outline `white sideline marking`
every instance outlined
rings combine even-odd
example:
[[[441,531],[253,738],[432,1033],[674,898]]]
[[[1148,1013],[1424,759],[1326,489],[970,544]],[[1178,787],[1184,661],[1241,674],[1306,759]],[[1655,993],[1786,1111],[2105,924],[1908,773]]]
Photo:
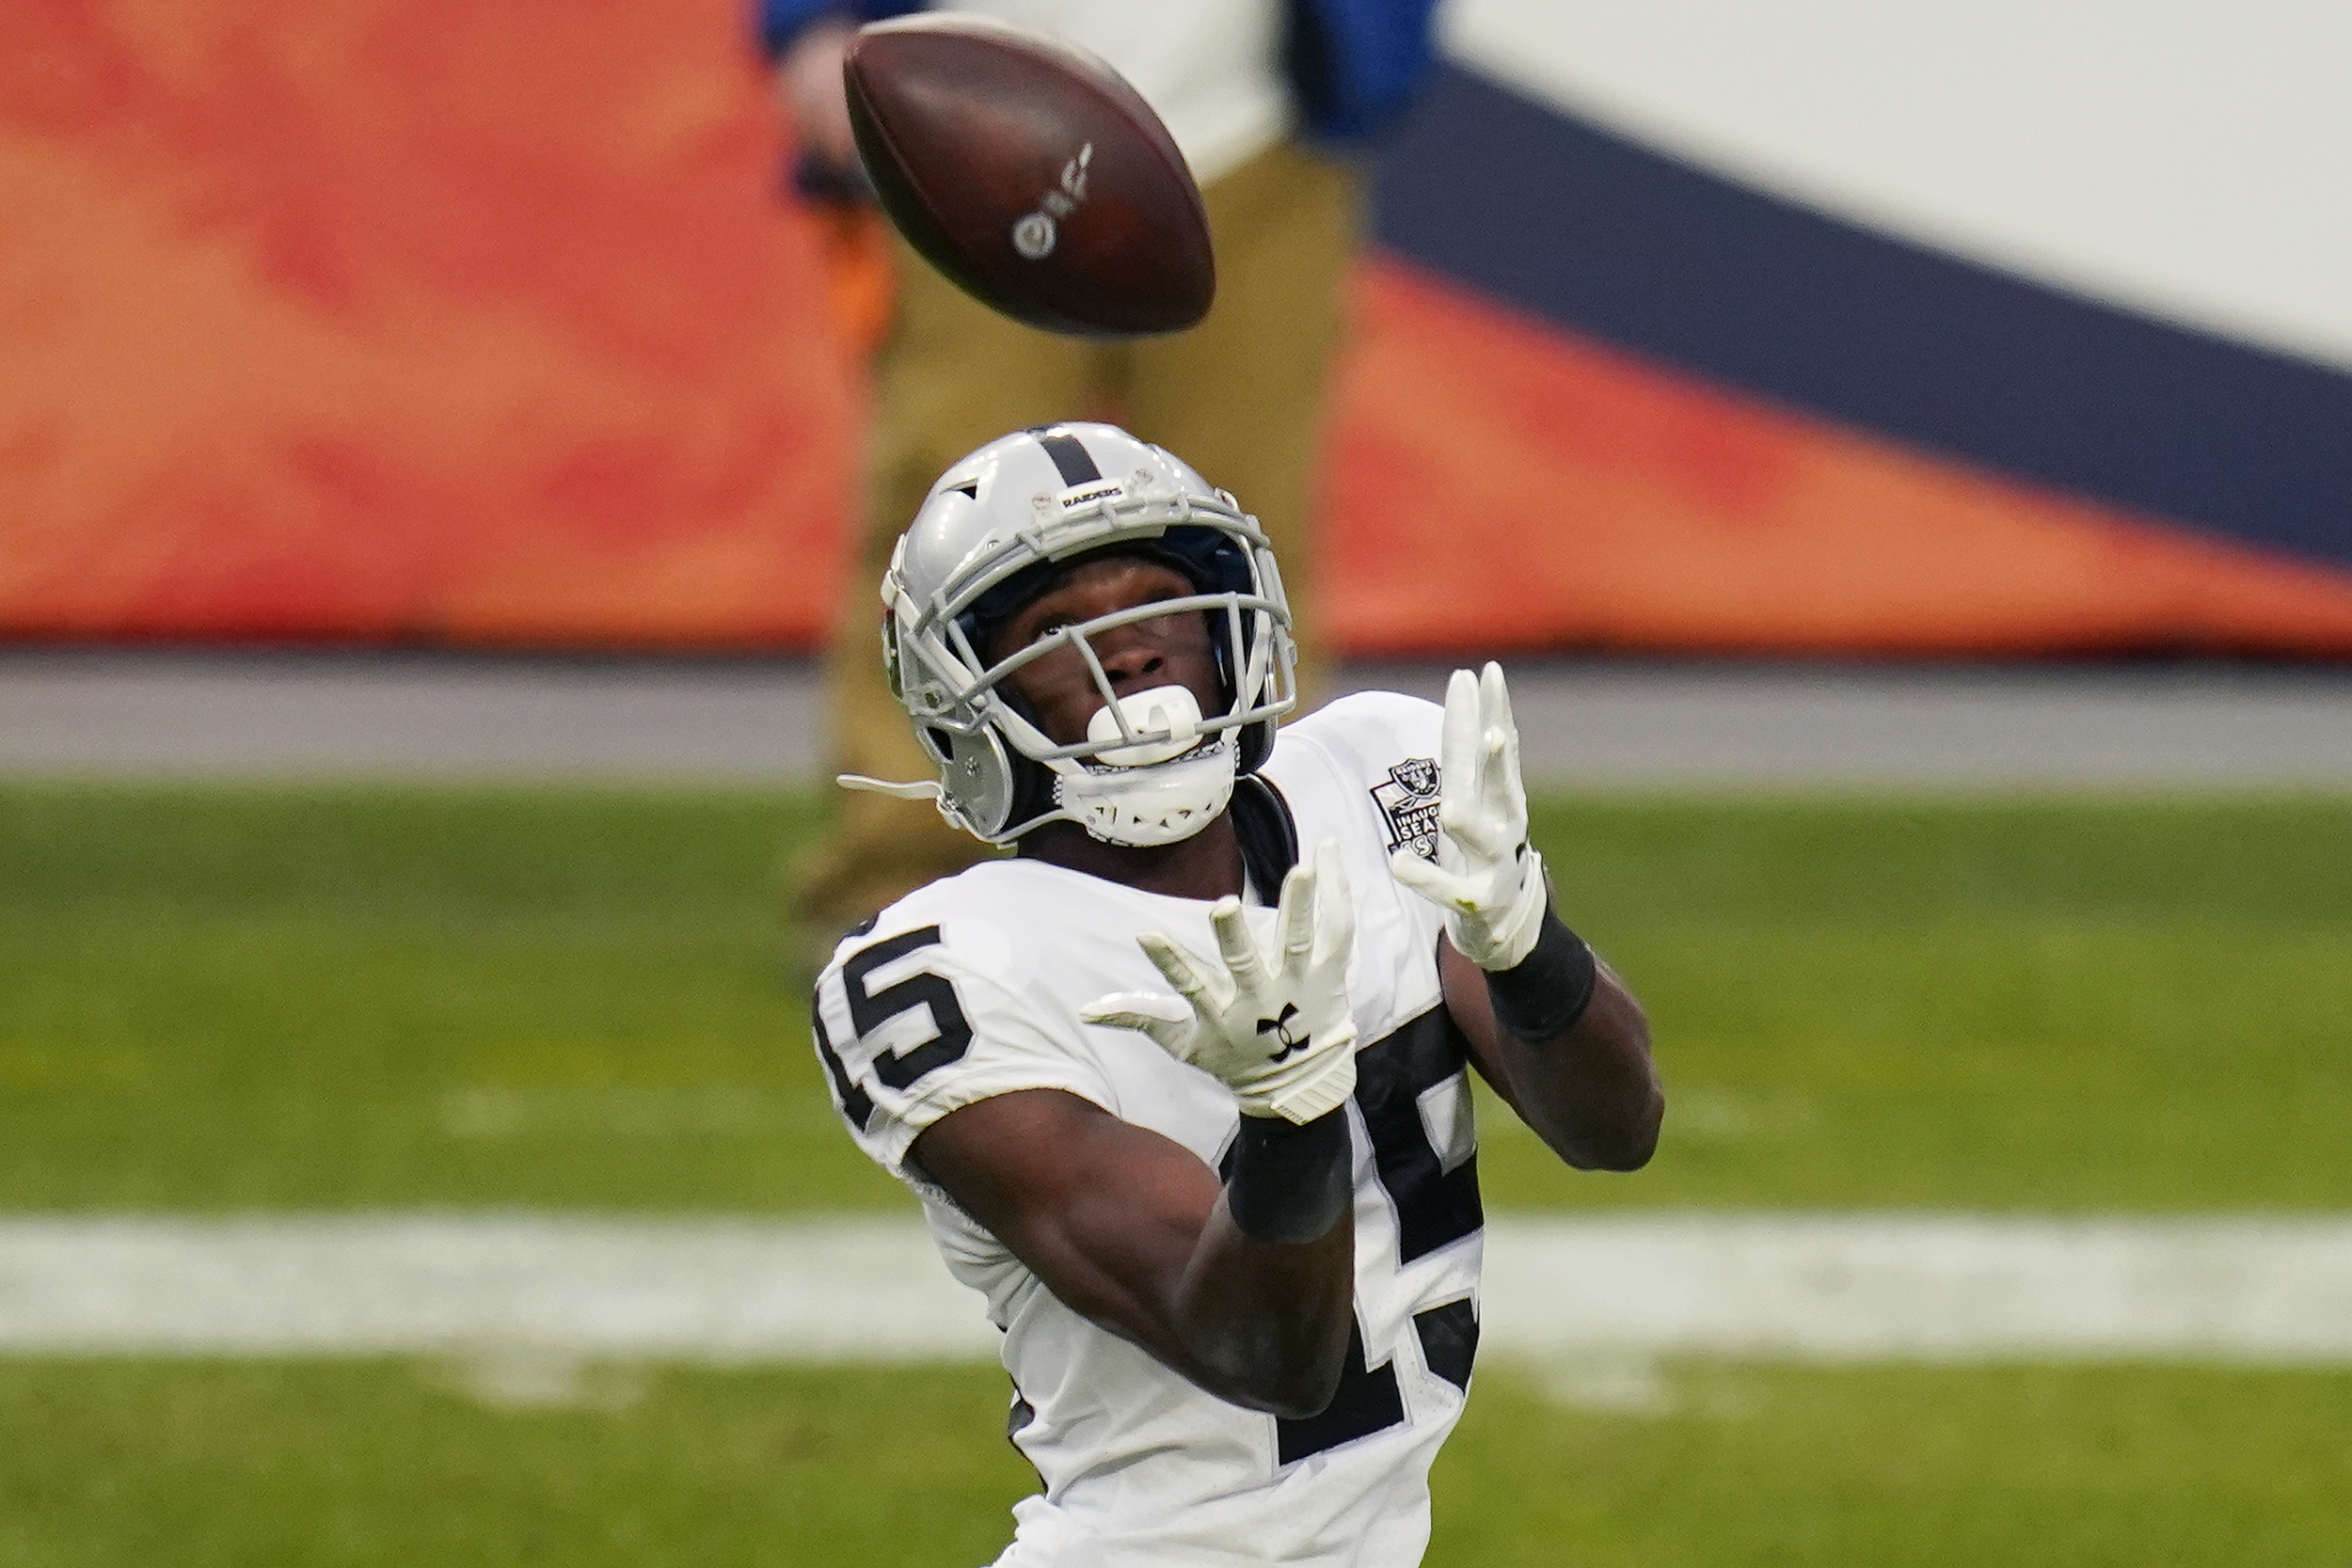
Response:
[[[560,1217],[362,1215],[224,1219],[19,1217],[0,1220],[0,1354],[299,1356],[507,1352],[731,1364],[983,1358],[995,1353],[977,1296],[952,1283],[920,1229],[904,1219],[623,1221]],[[1965,1216],[1695,1214],[1570,1219],[1502,1218],[1489,1226],[1483,1314],[1486,1349],[1542,1356],[1698,1353],[1763,1358],[1915,1360],[2142,1358],[2284,1364],[2352,1364],[2352,1219],[2027,1220]]]
[[[2352,1363],[2352,1219],[2011,1219],[1951,1215],[1692,1215],[1568,1220],[1502,1219],[1490,1226],[1486,1313],[1500,1344],[1540,1354],[1603,1348],[1809,1359],[2186,1358],[2274,1363]]]

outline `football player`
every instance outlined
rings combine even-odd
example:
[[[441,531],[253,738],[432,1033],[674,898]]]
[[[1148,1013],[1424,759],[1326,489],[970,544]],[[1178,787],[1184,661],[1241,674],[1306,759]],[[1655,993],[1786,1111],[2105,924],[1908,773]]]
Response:
[[[1427,1469],[1461,1410],[1477,1341],[1481,1222],[1469,1069],[1572,1166],[1631,1170],[1649,1159],[1663,1111],[1642,1010],[1556,912],[1528,830],[1516,733],[1501,670],[1454,673],[1444,708],[1396,694],[1356,694],[1277,732],[1293,701],[1293,650],[1278,567],[1255,521],[1175,457],[1106,424],[1067,424],[1004,436],[953,466],[933,487],[883,578],[885,664],[938,779],[843,782],[932,798],[955,825],[1017,852],[919,889],[844,941],[817,982],[814,1039],[859,1146],[914,1189],[950,1271],[983,1294],[1015,1386],[1011,1437],[1041,1475],[1000,1568],[1294,1562],[1383,1568],[1419,1563],[1429,1535]]]

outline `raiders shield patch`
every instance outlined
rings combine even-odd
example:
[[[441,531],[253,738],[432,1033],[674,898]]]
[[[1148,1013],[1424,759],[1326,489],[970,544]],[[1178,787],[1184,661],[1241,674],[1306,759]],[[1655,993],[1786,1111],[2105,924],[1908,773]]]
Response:
[[[1436,861],[1438,822],[1440,769],[1433,758],[1411,758],[1391,767],[1386,782],[1371,787],[1370,793],[1387,823],[1391,851],[1407,848],[1428,860]]]

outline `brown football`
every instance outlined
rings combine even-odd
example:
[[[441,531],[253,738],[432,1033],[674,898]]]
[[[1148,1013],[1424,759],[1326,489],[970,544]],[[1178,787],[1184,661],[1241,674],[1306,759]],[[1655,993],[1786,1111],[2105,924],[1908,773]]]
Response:
[[[1017,321],[1059,333],[1115,337],[1173,332],[1199,323],[1215,297],[1215,261],[1202,199],[1184,158],[1154,111],[1128,83],[1099,57],[1046,34],[977,15],[931,13],[872,24],[854,36],[843,63],[850,119],[860,154],[884,211],[912,245],[961,289]]]

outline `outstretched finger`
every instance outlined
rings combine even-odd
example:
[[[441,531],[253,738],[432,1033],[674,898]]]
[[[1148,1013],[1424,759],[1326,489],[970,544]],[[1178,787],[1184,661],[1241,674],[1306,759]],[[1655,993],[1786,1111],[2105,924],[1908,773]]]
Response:
[[[1102,996],[1080,1010],[1080,1019],[1088,1023],[1142,1033],[1165,1049],[1174,1049],[1184,1041],[1194,1025],[1179,999],[1150,992],[1125,991]],[[1182,1016],[1169,1016],[1172,1011]]]
[[[1237,986],[1249,990],[1263,983],[1263,967],[1256,941],[1249,930],[1245,911],[1237,898],[1229,896],[1219,899],[1212,909],[1210,918],[1224,965]]]
[[[1490,660],[1482,669],[1479,678],[1484,724],[1489,729],[1511,730],[1516,726],[1504,673],[1499,662]]]
[[[1209,988],[1205,963],[1161,932],[1142,932],[1136,938],[1138,945],[1168,982],[1184,999],[1198,1006]]]
[[[1442,908],[1459,910],[1474,899],[1474,891],[1467,879],[1434,864],[1412,851],[1400,849],[1392,853],[1390,863],[1392,875],[1410,891]]]
[[[1318,915],[1317,889],[1319,863],[1311,861],[1293,867],[1284,877],[1278,901],[1277,919],[1286,973],[1303,967],[1314,946]]]
[[[1440,741],[1441,797],[1448,800],[1475,800],[1481,761],[1480,734],[1481,725],[1479,680],[1468,670],[1455,670],[1450,677],[1444,709]]]
[[[1489,661],[1481,673],[1481,689],[1486,742],[1486,774],[1483,782],[1495,810],[1509,819],[1508,826],[1514,835],[1523,837],[1526,810],[1519,754],[1519,739],[1503,671],[1498,662]]]

